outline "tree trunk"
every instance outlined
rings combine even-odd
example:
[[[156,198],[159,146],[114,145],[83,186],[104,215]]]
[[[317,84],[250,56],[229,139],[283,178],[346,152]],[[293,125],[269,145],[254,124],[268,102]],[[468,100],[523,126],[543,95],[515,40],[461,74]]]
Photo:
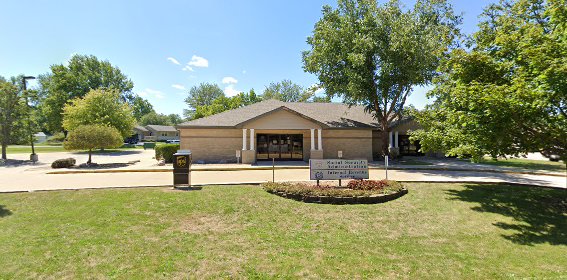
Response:
[[[92,149],[89,149],[89,157],[87,163],[87,164],[91,164],[91,159]]]
[[[7,158],[7,143],[3,142],[2,141],[1,147],[2,145],[1,149],[2,151],[1,154],[2,152],[1,158],[4,160],[8,159]]]

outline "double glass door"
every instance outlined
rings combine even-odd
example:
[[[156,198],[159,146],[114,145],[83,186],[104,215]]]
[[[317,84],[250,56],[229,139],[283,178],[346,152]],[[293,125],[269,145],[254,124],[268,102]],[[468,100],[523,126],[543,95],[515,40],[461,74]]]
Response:
[[[303,134],[256,134],[257,152],[257,160],[270,160],[273,158],[276,160],[303,160]]]

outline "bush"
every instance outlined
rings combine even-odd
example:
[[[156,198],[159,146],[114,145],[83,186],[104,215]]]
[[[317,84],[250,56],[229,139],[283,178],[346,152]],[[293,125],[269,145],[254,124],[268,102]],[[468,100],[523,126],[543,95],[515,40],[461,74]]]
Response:
[[[173,154],[177,152],[180,148],[180,144],[164,144],[155,147],[155,156],[157,160],[162,159],[164,159],[166,163],[173,163]]]
[[[65,136],[63,132],[58,132],[48,138],[46,142],[49,144],[52,144],[61,143],[65,140]]]
[[[76,161],[74,158],[68,158],[64,159],[59,159],[54,161],[51,165],[52,168],[67,168],[71,167],[75,165]]]
[[[397,189],[402,187],[400,183],[396,181],[386,180],[352,180],[347,184],[347,188],[349,188],[355,190],[383,190],[387,188],[390,188]]]
[[[403,185],[396,181],[388,181],[384,180],[378,181],[372,181],[352,180],[347,186],[347,188],[340,188],[329,186],[318,186],[306,183],[278,183],[270,182],[262,184],[262,187],[267,191],[271,193],[285,193],[289,195],[310,196],[320,196],[343,197],[367,197],[376,195],[393,193],[401,191],[403,189]],[[364,190],[361,186],[367,187]],[[350,186],[354,186],[355,188],[350,188]]]

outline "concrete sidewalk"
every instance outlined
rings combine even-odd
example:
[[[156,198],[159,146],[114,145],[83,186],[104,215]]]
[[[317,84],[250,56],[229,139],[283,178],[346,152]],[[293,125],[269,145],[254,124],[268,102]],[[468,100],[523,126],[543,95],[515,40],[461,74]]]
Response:
[[[0,183],[0,192],[36,191],[41,190],[75,189],[96,188],[121,187],[159,186],[172,186],[172,174],[167,172],[123,173],[101,174],[76,174],[52,175],[34,172],[23,172],[10,175],[3,174]],[[426,181],[431,182],[501,182],[559,188],[566,188],[567,178],[563,177],[519,174],[491,173],[443,171],[408,170],[388,171],[389,179],[412,182]],[[198,171],[192,172],[192,183],[197,185],[216,184],[238,184],[267,182],[272,180],[272,170],[246,170],[244,171]],[[286,169],[275,171],[275,181],[307,181],[309,177],[309,169]],[[370,173],[370,179],[385,179],[385,171],[372,169]]]

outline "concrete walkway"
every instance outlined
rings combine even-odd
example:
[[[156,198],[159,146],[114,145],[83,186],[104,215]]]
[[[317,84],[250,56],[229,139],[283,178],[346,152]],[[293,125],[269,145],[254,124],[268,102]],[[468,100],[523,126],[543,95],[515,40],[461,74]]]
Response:
[[[0,192],[32,191],[43,190],[118,187],[161,186],[172,186],[172,174],[168,172],[158,172],[95,174],[68,174],[58,175],[24,171],[9,175],[3,174],[0,183]],[[566,188],[567,182],[567,177],[535,175],[472,172],[412,170],[388,171],[389,179],[404,181],[453,182],[504,182],[560,188]],[[197,185],[212,184],[237,184],[266,182],[272,180],[272,170],[242,170],[240,171],[198,171],[192,172],[192,183]],[[276,181],[305,181],[309,179],[309,169],[286,169],[284,170],[276,170],[275,175]],[[381,170],[370,170],[370,179],[385,179],[385,172]]]
[[[46,153],[40,155],[40,163],[32,165],[10,166],[0,167],[0,192],[32,191],[43,190],[121,187],[158,186],[172,186],[171,166],[158,167],[153,157],[154,150],[134,150],[136,151],[112,154],[95,154],[93,160],[99,163],[121,163],[140,160],[136,164],[113,169],[127,172],[119,173],[47,174],[55,170],[48,165],[55,159],[72,156],[78,159],[78,163],[86,161],[86,154],[57,153]],[[503,168],[494,166],[476,166],[458,161],[447,160],[431,165],[395,165],[396,170],[389,170],[389,179],[404,181],[451,182],[503,182],[559,188],[567,188],[567,177],[563,174],[538,174],[504,173],[499,171],[518,171],[518,169]],[[192,177],[192,183],[197,185],[212,184],[238,184],[267,182],[272,180],[271,163],[262,163],[255,165],[220,164],[194,165],[194,170]],[[309,179],[308,163],[302,162],[279,164],[280,169],[275,171],[275,181],[305,181]],[[385,179],[385,172],[379,164],[373,163],[370,170],[371,179]],[[162,171],[160,172],[131,172],[136,170],[140,171]],[[28,155],[17,155],[24,160]],[[71,169],[66,171],[75,171],[78,169]]]

